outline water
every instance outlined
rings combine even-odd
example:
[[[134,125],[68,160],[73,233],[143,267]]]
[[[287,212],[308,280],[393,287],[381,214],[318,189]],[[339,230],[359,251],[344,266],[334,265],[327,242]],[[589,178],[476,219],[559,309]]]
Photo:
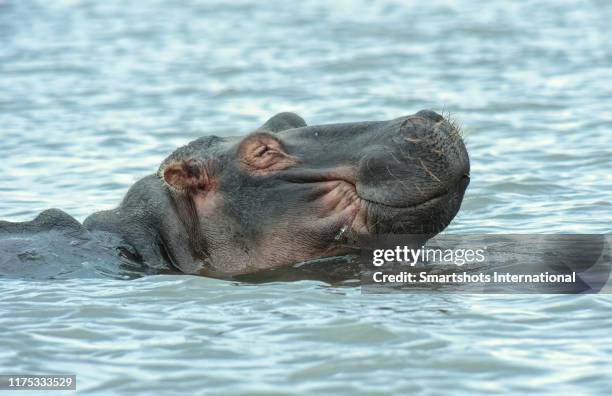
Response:
[[[448,233],[609,233],[611,212],[612,54],[612,3],[605,1],[493,2],[477,4],[468,0],[415,2],[235,2],[5,1],[0,1],[0,219],[26,221],[45,208],[60,207],[81,221],[91,212],[114,207],[131,184],[156,169],[161,160],[176,147],[204,134],[231,135],[249,132],[278,111],[296,111],[310,124],[392,118],[428,108],[452,112],[463,124],[472,162],[472,180],[460,213],[448,229]],[[0,373],[77,373],[80,394],[173,394],[213,394],[305,394],[408,393],[462,395],[467,392],[490,393],[609,394],[612,384],[612,299],[608,296],[575,296],[361,295],[360,289],[309,281],[255,285],[186,276],[154,276],[133,281],[79,280],[60,282],[2,281],[0,288]]]

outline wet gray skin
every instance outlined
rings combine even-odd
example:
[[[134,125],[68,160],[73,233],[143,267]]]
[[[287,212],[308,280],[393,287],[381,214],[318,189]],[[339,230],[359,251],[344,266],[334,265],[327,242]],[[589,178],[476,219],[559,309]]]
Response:
[[[118,208],[91,214],[82,225],[63,212],[56,210],[47,211],[31,222],[19,223],[0,222],[0,251],[5,258],[0,261],[3,276],[16,275],[26,261],[30,272],[35,272],[37,256],[49,264],[45,255],[54,251],[60,262],[75,263],[62,274],[80,275],[84,271],[77,263],[108,262],[113,255],[123,265],[135,265],[133,272],[153,273],[173,269],[182,273],[227,277],[286,267],[304,261],[347,254],[354,251],[357,236],[387,233],[403,233],[433,235],[443,230],[457,213],[469,180],[469,158],[459,132],[454,125],[435,112],[424,110],[410,116],[384,121],[307,126],[303,119],[292,113],[279,113],[250,135],[239,137],[202,137],[178,149],[165,159],[156,174],[145,177],[131,187]],[[45,246],[55,249],[43,252]]]

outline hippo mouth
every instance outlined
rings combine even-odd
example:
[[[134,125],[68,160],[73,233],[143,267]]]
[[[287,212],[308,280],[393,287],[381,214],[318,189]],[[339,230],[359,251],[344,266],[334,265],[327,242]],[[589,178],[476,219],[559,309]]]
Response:
[[[416,203],[404,204],[387,203],[377,200],[368,199],[364,197],[357,192],[357,194],[361,200],[370,204],[396,209],[417,209],[422,206],[429,204],[438,202],[446,198],[451,194],[455,193],[457,189],[461,189],[465,190],[469,184],[470,180],[469,174],[466,174],[453,186],[449,189],[443,190],[428,198]],[[353,187],[357,190],[355,184],[351,183]]]
[[[392,204],[368,199],[358,195],[356,184],[348,183],[354,191],[357,198],[356,209],[338,229],[328,254],[338,256],[345,254],[352,254],[361,249],[360,241],[364,237],[385,234],[400,234],[421,235],[428,239],[443,231],[450,223],[459,210],[466,189],[471,179],[467,174],[448,188],[423,200],[402,205]]]
[[[465,191],[470,181],[469,174],[462,175],[456,182],[447,185],[426,197],[416,201],[407,197],[401,197],[402,189],[394,189],[388,192],[390,199],[372,199],[362,192],[367,188],[345,172],[337,171],[329,174],[311,174],[300,172],[300,175],[288,173],[282,178],[288,181],[314,187],[309,200],[319,202],[323,208],[324,215],[334,219],[334,239],[336,245],[349,246],[354,245],[360,235],[389,234],[436,234],[446,228],[458,211]]]
[[[433,234],[437,234],[447,227],[458,211],[465,191],[470,181],[470,176],[466,174],[453,183],[428,196],[416,201],[401,203],[402,197],[392,196],[389,203],[383,199],[370,199],[361,194],[357,185],[352,185],[364,207],[363,211],[366,218],[364,222],[365,227],[361,230],[353,229],[359,234]]]

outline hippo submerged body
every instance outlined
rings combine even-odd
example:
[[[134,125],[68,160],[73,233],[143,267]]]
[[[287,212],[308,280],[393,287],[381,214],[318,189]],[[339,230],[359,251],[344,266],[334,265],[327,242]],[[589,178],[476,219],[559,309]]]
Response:
[[[459,132],[453,124],[435,112],[424,110],[410,116],[384,121],[307,126],[302,118],[292,113],[279,113],[249,135],[240,137],[202,137],[178,149],[162,162],[157,173],[143,178],[131,187],[117,209],[93,213],[82,224],[57,208],[44,211],[32,221],[19,223],[0,221],[0,277],[57,278],[99,276],[130,277],[159,273],[183,273],[219,277],[228,277],[290,266],[295,263],[321,258],[344,255],[354,250],[359,235],[412,233],[434,235],[446,227],[458,211],[469,180],[469,158]]]

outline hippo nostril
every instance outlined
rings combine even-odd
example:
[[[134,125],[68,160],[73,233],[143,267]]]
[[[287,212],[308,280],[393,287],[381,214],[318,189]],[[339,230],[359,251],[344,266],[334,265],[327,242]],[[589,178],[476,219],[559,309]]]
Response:
[[[429,119],[435,122],[439,122],[443,120],[444,118],[439,114],[431,110],[422,110],[415,114],[415,115],[425,118]]]

